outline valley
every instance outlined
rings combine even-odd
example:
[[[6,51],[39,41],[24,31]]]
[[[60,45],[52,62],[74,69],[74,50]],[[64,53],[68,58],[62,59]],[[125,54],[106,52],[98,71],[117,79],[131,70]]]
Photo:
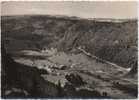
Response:
[[[138,91],[137,89],[138,85],[137,74],[137,70],[134,70],[131,74],[130,72],[133,68],[137,69],[137,20],[126,20],[122,21],[120,20],[116,21],[96,20],[91,20],[76,18],[65,17],[45,16],[20,16],[10,17],[4,16],[6,17],[2,17],[2,43],[4,44],[7,54],[9,54],[14,61],[16,63],[27,66],[30,68],[36,68],[40,74],[39,76],[50,83],[60,87],[65,94],[57,95],[53,91],[48,97],[54,96],[55,97],[60,97],[60,95],[64,98],[100,98],[129,99],[133,99],[137,97]],[[45,96],[50,92],[42,89],[41,92],[45,92],[43,96]],[[21,82],[25,82],[24,80],[20,80]],[[9,67],[15,67],[9,65]],[[12,93],[11,91],[8,95]],[[68,83],[68,87],[66,87]]]

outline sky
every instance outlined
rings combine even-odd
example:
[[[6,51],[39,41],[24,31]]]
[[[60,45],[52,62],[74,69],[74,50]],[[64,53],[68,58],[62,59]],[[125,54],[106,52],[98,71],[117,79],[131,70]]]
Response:
[[[15,15],[38,14],[42,14],[47,15],[45,14],[56,15],[60,15],[75,16],[85,18],[116,18],[120,19],[129,18],[137,18],[137,2],[135,1],[131,2],[133,1],[128,2],[120,1],[111,2],[109,1],[105,2],[103,1],[95,2],[97,1],[87,2],[75,2],[69,1],[71,2],[66,1],[56,2],[45,1],[37,2],[33,1],[35,2],[11,1],[7,1],[9,2],[2,2],[1,5],[1,15]]]

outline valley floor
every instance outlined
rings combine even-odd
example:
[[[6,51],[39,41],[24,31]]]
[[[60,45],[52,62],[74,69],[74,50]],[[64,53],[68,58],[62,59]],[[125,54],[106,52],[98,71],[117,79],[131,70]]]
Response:
[[[76,87],[76,89],[87,89],[96,90],[100,92],[101,94],[106,93],[107,93],[108,97],[113,98],[119,98],[123,99],[136,98],[137,96],[137,79],[124,76],[128,73],[129,70],[125,68],[123,68],[114,64],[107,63],[100,60],[99,59],[92,56],[87,55],[86,53],[78,49],[74,51],[69,53],[61,52],[57,52],[57,50],[53,49],[49,49],[45,51],[39,51],[41,52],[36,51],[26,50],[20,52],[13,57],[14,58],[16,62],[31,66],[35,66],[39,69],[43,69],[47,71],[50,74],[43,74],[41,75],[44,79],[56,84],[58,84],[59,80],[63,87],[67,81],[68,82],[65,78],[66,75],[71,73],[75,73],[81,76],[83,79],[87,84],[86,84],[82,86]]]

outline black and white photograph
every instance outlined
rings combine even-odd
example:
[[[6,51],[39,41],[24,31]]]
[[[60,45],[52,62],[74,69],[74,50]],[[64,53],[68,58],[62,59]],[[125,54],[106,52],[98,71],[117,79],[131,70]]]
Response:
[[[133,99],[138,99],[138,1],[121,1],[115,1],[2,1],[1,4],[1,98],[4,99]]]

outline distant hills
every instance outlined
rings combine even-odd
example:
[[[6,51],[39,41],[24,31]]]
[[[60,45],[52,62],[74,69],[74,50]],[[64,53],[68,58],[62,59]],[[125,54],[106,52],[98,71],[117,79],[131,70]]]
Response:
[[[137,26],[137,19],[104,19],[100,18],[88,19],[84,19],[73,16],[73,17],[62,16],[40,15],[26,15],[22,16],[2,16],[1,19],[2,25],[1,23],[2,33],[2,40],[6,45],[8,52],[15,52],[21,50],[28,49],[39,50],[44,48],[45,47],[55,47],[59,49],[59,50],[68,51],[73,49],[74,48],[78,47],[82,47],[87,51],[94,55],[106,60],[113,62],[123,67],[127,67],[138,66],[136,65],[137,59]]]
[[[13,19],[21,18],[25,17],[23,18],[27,17],[26,18],[34,16],[40,17],[44,17],[47,18],[45,17],[50,18],[55,18],[62,19],[66,19],[70,20],[68,19],[73,20],[91,20],[98,21],[111,22],[121,22],[130,21],[137,20],[137,18],[132,18],[134,19],[128,18],[130,19],[126,18],[128,19],[122,19],[116,18],[118,19],[112,18],[83,18],[75,16],[71,16],[61,15],[54,15],[56,16],[52,15],[16,15],[12,16],[14,15],[10,16],[11,15],[4,16],[3,14],[2,18],[4,19],[8,19],[15,18]]]

